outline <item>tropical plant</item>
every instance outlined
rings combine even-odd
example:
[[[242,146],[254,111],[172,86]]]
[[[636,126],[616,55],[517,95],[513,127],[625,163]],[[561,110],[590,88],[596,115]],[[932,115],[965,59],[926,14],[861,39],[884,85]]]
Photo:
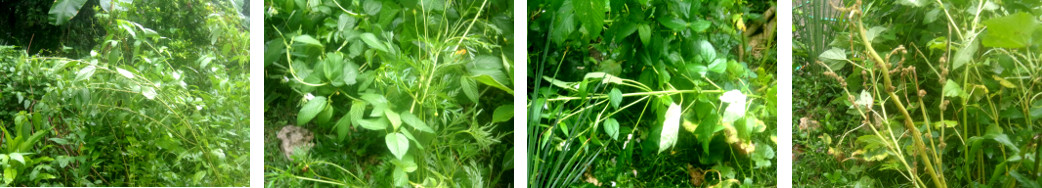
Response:
[[[826,175],[830,181],[817,183],[821,185],[846,184],[848,175],[859,175],[858,184],[892,186],[899,184],[918,187],[944,187],[962,185],[996,187],[1038,187],[1042,182],[1038,175],[1040,171],[1038,121],[1042,114],[1042,104],[1038,102],[1041,69],[1036,65],[1039,45],[1030,41],[1042,36],[1042,30],[1036,29],[1039,15],[1030,8],[1042,5],[1037,2],[1017,2],[965,1],[953,2],[931,1],[863,2],[859,0],[829,5],[848,17],[828,49],[815,57],[824,77],[839,84],[839,96],[825,105],[832,109],[831,115],[858,120],[835,129],[843,133],[832,135],[808,129],[809,134],[819,134],[821,144],[814,140],[797,141],[826,147],[828,157],[811,159],[835,161],[828,163],[860,169],[858,173],[837,173]],[[794,173],[822,173],[813,171],[794,171]],[[875,181],[875,179],[895,179],[900,181]],[[816,160],[802,163],[821,163]]]
[[[477,187],[506,186],[512,174],[511,126],[500,126],[513,117],[511,97],[512,70],[511,3],[496,1],[458,1],[426,0],[401,2],[374,0],[338,1],[266,1],[265,27],[266,41],[265,64],[266,76],[265,115],[273,119],[266,120],[266,132],[274,133],[289,123],[315,131],[314,147],[293,162],[278,153],[265,154],[267,185],[272,187],[305,186],[316,184],[383,187],[400,186],[452,186]],[[268,151],[277,151],[275,135],[265,135]]]
[[[776,99],[774,27],[773,3],[730,1],[566,1],[530,1],[529,36],[529,61],[534,63],[529,71],[530,93],[528,119],[529,187],[566,187],[581,183],[596,186],[651,187],[686,184],[695,186],[774,185],[774,123]]]
[[[99,6],[88,3],[81,10],[93,10],[90,15],[72,14],[87,17],[104,31],[104,37],[79,39],[100,41],[99,45],[84,49],[69,49],[68,57],[31,55],[22,46],[0,46],[0,117],[14,119],[14,124],[0,123],[6,146],[0,149],[0,163],[4,165],[3,184],[9,186],[244,186],[248,184],[249,155],[248,102],[249,74],[244,65],[248,62],[247,39],[248,33],[240,29],[241,18],[230,3],[222,1],[187,1],[199,5],[190,11],[199,14],[180,13],[158,16],[161,9],[179,9],[155,4],[124,2],[124,8],[113,8],[112,4]],[[167,27],[145,21],[173,17],[187,18],[204,23],[204,29]],[[184,38],[184,32],[195,34],[205,32],[205,43],[191,42],[197,39]],[[68,24],[78,24],[77,18],[73,18]]]

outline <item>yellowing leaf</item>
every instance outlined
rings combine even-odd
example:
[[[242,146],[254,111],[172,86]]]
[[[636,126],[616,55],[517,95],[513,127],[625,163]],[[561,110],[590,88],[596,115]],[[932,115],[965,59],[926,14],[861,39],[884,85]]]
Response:
[[[992,75],[994,80],[998,81],[1003,87],[1010,88],[1016,88],[1016,85],[1015,85],[1011,82],[1001,77],[994,75]]]

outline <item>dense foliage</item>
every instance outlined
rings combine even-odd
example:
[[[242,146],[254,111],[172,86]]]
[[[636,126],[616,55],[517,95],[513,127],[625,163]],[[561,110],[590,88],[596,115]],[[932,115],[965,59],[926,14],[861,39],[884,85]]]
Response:
[[[698,186],[727,187],[734,185],[766,186],[775,184],[774,168],[776,89],[775,70],[775,23],[773,2],[648,0],[529,1],[528,80],[531,98],[528,102],[529,170],[528,183],[530,187],[609,186],[632,187]]]
[[[0,46],[0,177],[0,186],[246,186],[248,182],[249,156],[248,103],[248,36],[243,18],[238,12],[238,1],[103,1],[100,5],[97,1],[58,0],[47,11],[29,10],[26,18],[44,18],[51,21],[38,23],[63,27],[88,23],[92,27],[71,27],[65,31],[75,38],[51,38],[55,43],[97,44],[93,46],[78,45],[50,51],[67,57],[53,57],[29,54],[39,51],[21,46]],[[199,25],[178,25],[185,22],[197,22]],[[102,33],[97,36],[75,33]],[[94,26],[102,31],[93,31]]]
[[[265,1],[265,150],[265,180],[268,187],[292,187],[326,185],[361,187],[506,187],[513,176],[512,128],[507,122],[513,117],[512,96],[512,5],[510,1],[413,0],[409,1],[369,0],[298,1]]]
[[[1040,118],[1042,114],[1042,68],[1039,64],[1040,43],[1032,41],[1042,39],[1042,30],[1038,29],[1041,3],[1036,1],[857,1],[810,1],[807,7],[826,7],[832,10],[797,11],[797,17],[805,18],[795,28],[811,27],[819,30],[797,34],[795,57],[794,94],[794,183],[828,187],[845,185],[891,187],[1038,187],[1042,182]]]

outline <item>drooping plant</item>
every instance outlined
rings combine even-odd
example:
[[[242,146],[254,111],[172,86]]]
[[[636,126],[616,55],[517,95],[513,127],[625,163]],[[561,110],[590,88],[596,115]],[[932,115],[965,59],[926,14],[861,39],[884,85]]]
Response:
[[[773,124],[776,84],[774,80],[773,10],[771,4],[733,1],[696,2],[674,1],[530,1],[529,37],[530,64],[528,117],[529,187],[565,187],[580,183],[621,186],[712,185],[730,185],[745,181],[745,185],[773,184],[773,173],[757,173],[773,168]]]
[[[296,186],[319,183],[343,186],[434,186],[445,185],[479,187],[507,185],[504,178],[511,177],[512,162],[505,156],[513,156],[508,137],[512,131],[502,124],[512,118],[512,78],[510,73],[513,68],[510,16],[513,7],[508,3],[493,1],[459,1],[425,0],[400,2],[374,0],[348,1],[267,2],[265,67],[267,79],[266,114],[294,114],[285,119],[266,121],[267,130],[293,124],[315,130],[315,146],[300,160],[289,161],[279,155],[266,155],[265,160],[271,162],[265,167],[270,187]]]
[[[927,1],[871,2],[855,1],[830,6],[851,18],[841,35],[832,44],[833,48],[820,54],[816,63],[825,69],[823,74],[841,84],[842,96],[834,104],[849,106],[848,114],[861,120],[860,126],[848,127],[836,143],[828,145],[828,153],[844,165],[850,161],[879,163],[853,163],[857,165],[876,166],[882,171],[896,172],[906,183],[916,187],[944,187],[960,185],[1003,187],[1034,187],[1038,185],[1038,149],[1037,118],[1042,116],[1042,104],[1034,102],[1039,86],[1037,61],[1038,45],[1030,42],[1039,35],[1037,18],[1019,6],[1034,7],[1039,3],[1012,3],[1002,6],[984,1],[955,2]],[[913,18],[913,22],[890,22],[895,15]]]

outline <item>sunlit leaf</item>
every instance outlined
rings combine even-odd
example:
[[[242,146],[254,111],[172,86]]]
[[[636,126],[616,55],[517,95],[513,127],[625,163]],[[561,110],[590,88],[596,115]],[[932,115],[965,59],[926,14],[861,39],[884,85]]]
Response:
[[[135,77],[134,74],[124,69],[118,68],[116,68],[117,72],[123,76],[129,79],[133,79]]]
[[[400,115],[396,112],[389,108],[385,108],[384,111],[385,116],[389,121],[395,130],[396,130],[401,126],[402,122]]]
[[[745,116],[746,96],[738,90],[732,90],[724,93],[720,98],[721,102],[730,103],[726,109],[722,117],[722,122],[727,123],[732,123],[737,120]]]
[[[618,140],[619,132],[619,123],[616,119],[612,118],[608,118],[608,119],[604,121],[604,130],[612,139],[617,140]]]
[[[400,133],[388,133],[385,138],[386,144],[391,152],[396,158],[400,160],[405,154],[409,148],[409,143],[406,137]]]
[[[658,153],[660,153],[675,145],[677,140],[682,113],[680,105],[675,104],[670,104],[663,118],[663,125],[661,134],[658,146],[659,146]]]
[[[91,77],[95,71],[96,67],[93,65],[89,65],[77,72],[76,81],[81,81]]]
[[[990,19],[983,22],[984,25],[988,28],[982,40],[982,44],[987,47],[1012,48],[1020,48],[1025,47],[1033,43],[1032,36],[1034,34],[1038,24],[1036,17],[1024,12],[1020,12],[1015,14]]]
[[[474,80],[472,78],[468,77],[460,77],[460,80],[461,88],[468,99],[470,99],[472,102],[477,103],[479,99],[478,89],[476,84]]]
[[[372,48],[378,50],[385,52],[388,52],[388,47],[379,40],[374,34],[370,33],[364,33],[359,36],[365,44],[366,44]]]
[[[614,108],[618,108],[621,103],[623,97],[621,91],[617,88],[612,88],[612,89],[608,94],[610,103]]]
[[[818,58],[824,61],[833,71],[837,71],[843,68],[847,62],[847,59],[845,50],[838,48],[833,48],[826,51],[819,55]]]
[[[942,91],[942,94],[947,97],[956,97],[960,96],[964,93],[960,86],[955,82],[949,79],[945,84]]]
[[[387,128],[388,124],[390,124],[389,121],[385,118],[378,118],[374,119],[358,119],[358,126],[359,126],[366,129],[375,130],[383,130]]]
[[[429,127],[424,121],[420,119],[410,112],[408,111],[403,111],[400,117],[402,121],[406,124],[411,126],[415,129],[424,132],[430,133],[434,133],[434,130]]]
[[[316,47],[321,48],[324,46],[321,42],[309,35],[299,35],[301,36],[294,37],[293,41],[297,43],[300,43]]]
[[[303,125],[309,122],[319,114],[325,107],[327,98],[323,96],[319,96],[312,99],[305,104],[297,115],[297,125]]]

